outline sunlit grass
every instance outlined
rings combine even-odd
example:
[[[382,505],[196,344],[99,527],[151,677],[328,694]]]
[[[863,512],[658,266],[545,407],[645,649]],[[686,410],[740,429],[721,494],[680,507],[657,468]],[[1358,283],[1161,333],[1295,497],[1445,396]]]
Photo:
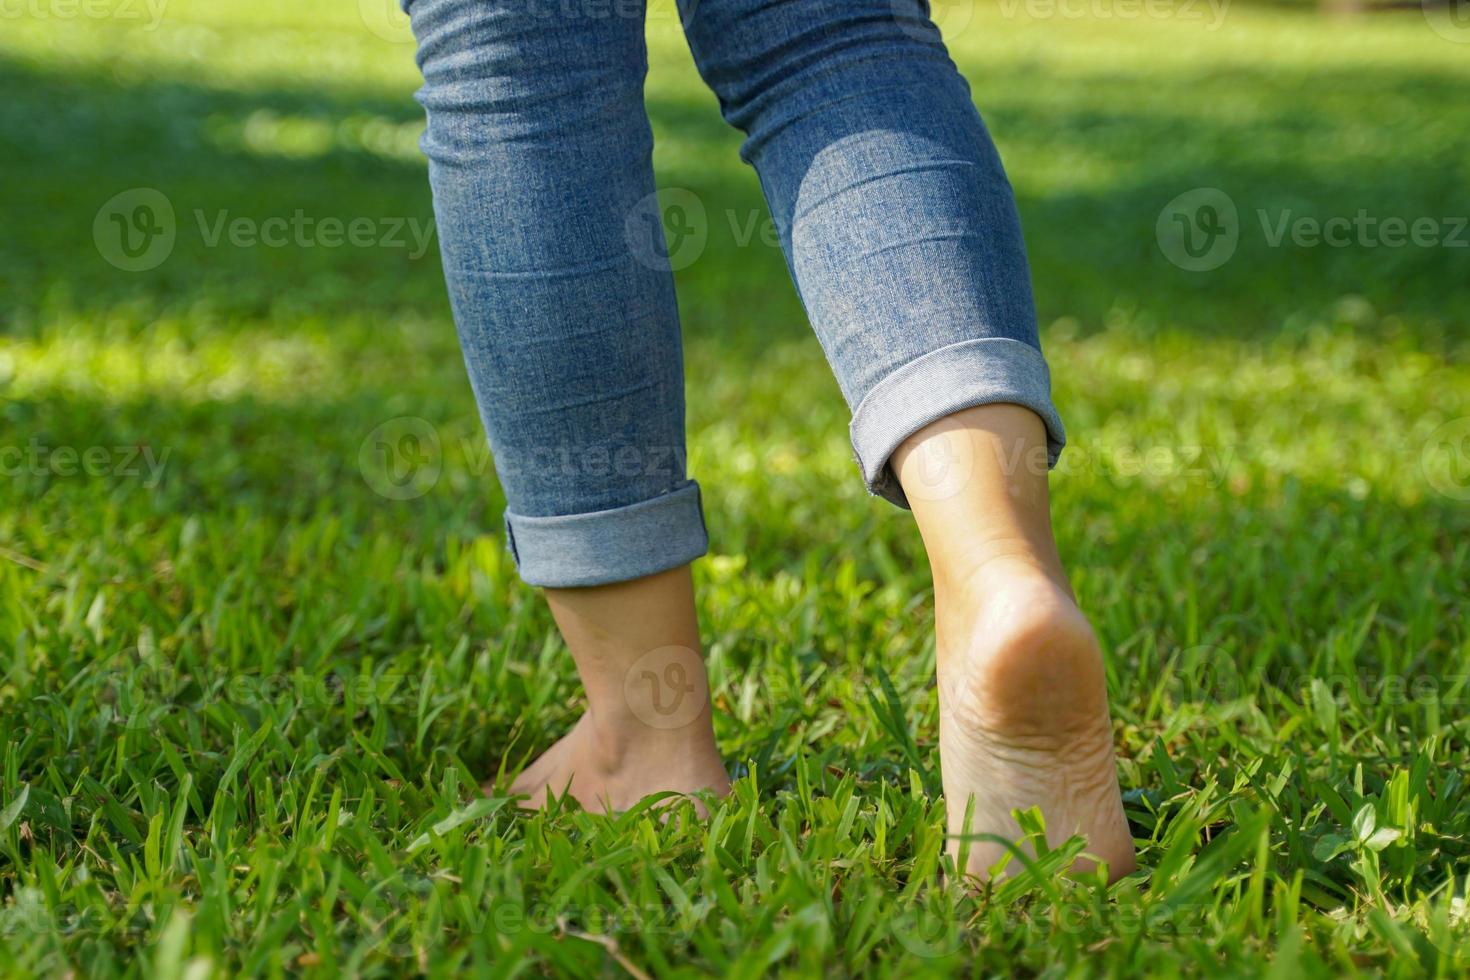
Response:
[[[708,824],[570,813],[530,816],[478,797],[477,783],[550,743],[580,709],[571,665],[536,594],[518,583],[498,530],[501,501],[447,312],[436,256],[383,247],[247,247],[205,239],[196,216],[428,219],[411,47],[378,7],[171,0],[153,31],[115,19],[8,18],[0,35],[0,155],[0,467],[0,971],[43,974],[444,973],[527,962],[532,972],[691,974],[1156,973],[1456,975],[1469,965],[1470,806],[1466,805],[1470,455],[1470,288],[1464,250],[1271,247],[1255,213],[1423,217],[1470,213],[1470,139],[1459,112],[1470,63],[1414,12],[1341,20],[1231,5],[1217,31],[1181,20],[1026,18],[983,6],[951,40],[1017,186],[1056,391],[1072,442],[1053,481],[1058,534],[1078,592],[1107,648],[1122,776],[1143,870],[1111,889],[1043,873],[979,895],[935,887],[944,823],[934,755],[932,604],[919,540],[907,515],[866,497],[850,456],[844,408],[773,247],[740,236],[765,219],[757,183],[695,73],[666,1],[654,5],[649,90],[661,182],[696,191],[710,212],[709,251],[679,277],[686,332],[691,470],[704,486],[713,554],[696,566],[723,751],[739,781]],[[1200,185],[1229,192],[1245,219],[1239,252],[1212,273],[1182,271],[1161,254],[1154,225],[1166,201]],[[143,185],[165,193],[179,218],[178,244],[157,269],[129,274],[105,262],[91,239],[96,209],[116,192]],[[374,434],[403,416],[429,423],[434,480],[410,501],[380,496]]]

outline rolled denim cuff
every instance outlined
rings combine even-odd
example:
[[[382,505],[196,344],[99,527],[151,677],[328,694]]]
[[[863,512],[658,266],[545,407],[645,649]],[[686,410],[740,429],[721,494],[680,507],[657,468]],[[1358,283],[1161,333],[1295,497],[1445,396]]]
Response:
[[[854,413],[850,429],[853,448],[870,492],[908,509],[909,503],[889,463],[892,455],[905,440],[924,427],[958,411],[983,404],[1012,403],[1031,409],[1042,419],[1048,434],[1048,466],[1054,468],[1065,443],[1065,431],[1050,396],[1050,373],[1044,358],[1038,349],[1015,339],[994,337],[976,339],[948,345],[910,361],[880,380],[863,398]]]
[[[632,580],[682,566],[705,554],[709,548],[698,483],[691,481],[666,494],[619,508],[566,516],[528,517],[505,512],[505,524],[510,550],[523,580],[532,586],[558,588],[597,586]]]

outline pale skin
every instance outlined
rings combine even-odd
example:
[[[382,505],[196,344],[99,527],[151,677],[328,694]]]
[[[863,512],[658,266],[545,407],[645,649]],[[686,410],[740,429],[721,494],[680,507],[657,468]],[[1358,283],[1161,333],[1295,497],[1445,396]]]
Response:
[[[965,874],[984,880],[1007,848],[978,834],[1016,841],[1023,835],[1011,812],[1039,806],[1052,846],[1081,834],[1088,850],[1071,871],[1082,874],[1104,863],[1112,880],[1135,869],[1134,851],[1119,792],[1101,649],[1072,593],[1053,538],[1048,497],[1044,425],[1032,411],[1015,405],[993,404],[963,410],[917,432],[891,458],[925,543],[934,580],[941,767],[952,854],[958,859],[967,838]],[[533,808],[567,792],[587,809],[622,811],[655,791],[727,793],[730,785],[714,741],[690,572],[688,566],[635,581],[596,588],[546,590],[548,604],[574,657],[587,694],[588,710],[571,731],[521,773],[511,788]],[[1014,860],[1001,874],[1017,873]]]

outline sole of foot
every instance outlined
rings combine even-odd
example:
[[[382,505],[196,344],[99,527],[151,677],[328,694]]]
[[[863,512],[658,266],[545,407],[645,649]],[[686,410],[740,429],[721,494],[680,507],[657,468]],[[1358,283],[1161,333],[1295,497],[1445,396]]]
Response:
[[[1101,650],[1090,626],[1065,585],[1040,568],[1017,559],[991,561],[954,588],[937,587],[941,761],[952,857],[967,856],[961,872],[986,881],[1009,849],[993,840],[962,840],[982,833],[1018,843],[1024,835],[1012,812],[1038,806],[1045,820],[1047,845],[1052,848],[1079,834],[1087,840],[1086,852],[1069,870],[1084,875],[1105,862],[1110,881],[1134,871],[1136,858],[1119,791]],[[1014,856],[999,874],[1002,878],[1022,872]]]
[[[714,746],[713,733],[682,741],[665,740],[655,743],[637,745],[614,753],[607,748],[616,741],[606,736],[590,715],[582,716],[572,730],[533,761],[512,783],[511,794],[524,797],[519,806],[533,810],[545,808],[554,798],[569,795],[588,812],[624,812],[649,795],[668,791],[692,796],[707,791],[721,798],[730,791],[728,776]],[[702,817],[707,815],[703,802],[695,798],[695,807]]]

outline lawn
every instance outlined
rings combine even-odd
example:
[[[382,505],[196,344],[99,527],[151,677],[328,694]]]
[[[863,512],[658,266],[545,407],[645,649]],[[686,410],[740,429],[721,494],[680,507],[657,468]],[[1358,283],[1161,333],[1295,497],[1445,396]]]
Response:
[[[39,0],[7,9],[0,34],[0,753],[0,974],[188,976],[486,971],[620,975],[1040,974],[1455,975],[1470,972],[1470,230],[1469,46],[1417,10],[1340,20],[1292,9],[1167,4],[1152,18],[1125,4],[950,6],[945,26],[1011,173],[1027,233],[1044,338],[1072,442],[1053,481],[1060,546],[1107,651],[1121,774],[1142,868],[1114,886],[1052,874],[1057,859],[983,892],[942,887],[931,593],[919,538],[908,515],[865,495],[847,446],[847,414],[764,226],[759,188],[692,67],[667,0],[654,1],[649,92],[661,184],[690,191],[703,208],[707,247],[679,276],[689,378],[691,471],[704,486],[713,552],[695,566],[722,750],[739,781],[707,820],[519,811],[477,785],[551,743],[579,713],[573,668],[536,593],[518,582],[498,529],[502,502],[455,343],[434,245],[414,239],[430,217],[411,45],[378,0],[317,5],[271,0]],[[1237,211],[1230,255],[1170,238],[1172,200],[1197,189]],[[120,253],[114,221],[160,228],[172,210],[172,250]],[[1425,233],[1393,245],[1393,220]]]

